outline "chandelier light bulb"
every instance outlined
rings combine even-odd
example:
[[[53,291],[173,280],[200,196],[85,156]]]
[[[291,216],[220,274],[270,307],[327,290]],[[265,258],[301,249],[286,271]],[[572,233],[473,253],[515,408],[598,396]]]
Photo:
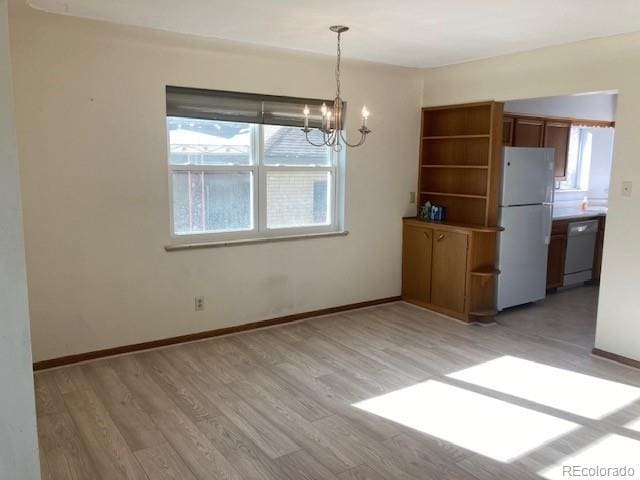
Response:
[[[368,119],[370,113],[366,106],[363,106],[362,111],[362,115],[364,119]]]
[[[323,102],[322,106],[321,107],[321,112],[324,117],[327,113],[327,108],[326,103]]]

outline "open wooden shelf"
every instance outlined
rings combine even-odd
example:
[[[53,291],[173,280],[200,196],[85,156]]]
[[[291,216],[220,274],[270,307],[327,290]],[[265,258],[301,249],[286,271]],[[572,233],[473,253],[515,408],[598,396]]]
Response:
[[[488,169],[488,165],[476,165],[454,164],[439,164],[437,165],[421,165],[422,168],[438,168],[461,169],[479,169],[484,170]]]
[[[438,140],[459,139],[473,139],[484,138],[488,138],[491,136],[488,134],[473,134],[471,135],[450,135],[428,136],[424,136],[421,138],[428,140]]]
[[[422,108],[422,123],[418,189],[420,207],[427,202],[447,207],[447,220],[457,223],[492,226],[497,224],[497,198],[499,187],[503,105],[495,102],[481,102],[472,104]]]
[[[486,268],[482,268],[471,271],[470,274],[474,276],[479,276],[490,277],[499,275],[501,273],[499,269],[494,268],[490,267],[484,267]]]
[[[461,198],[486,199],[487,197],[484,195],[477,195],[457,193],[434,192],[428,192],[422,191],[424,192],[419,192],[423,195],[445,196]]]

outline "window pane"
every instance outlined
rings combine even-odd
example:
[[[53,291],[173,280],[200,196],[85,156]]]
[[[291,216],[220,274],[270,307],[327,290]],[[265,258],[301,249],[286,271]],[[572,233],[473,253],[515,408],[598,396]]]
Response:
[[[331,161],[330,151],[328,147],[316,147],[308,143],[302,130],[297,127],[292,127],[268,125],[264,125],[264,164],[268,165],[329,166]],[[322,136],[319,131],[314,129],[310,134],[310,139],[315,143],[322,143]]]
[[[249,230],[253,229],[253,207],[252,172],[226,173],[196,172],[173,172],[173,199],[174,233],[179,234]]]
[[[269,171],[266,176],[267,192],[267,228],[295,227],[321,225],[327,225],[331,223],[331,172]]]
[[[246,123],[223,122],[219,121],[194,119],[181,117],[167,117],[167,127],[169,132],[170,154],[170,164],[175,165],[247,165],[252,163],[251,152],[251,125]]]

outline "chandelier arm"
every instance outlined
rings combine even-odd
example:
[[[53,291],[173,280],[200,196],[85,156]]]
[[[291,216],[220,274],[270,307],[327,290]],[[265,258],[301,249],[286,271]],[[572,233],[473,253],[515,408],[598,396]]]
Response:
[[[366,133],[360,130],[361,136],[360,140],[356,143],[354,144],[349,143],[346,139],[342,132],[340,132],[340,136],[343,142],[349,147],[353,148],[361,146],[365,141],[367,136],[368,132]]]
[[[328,145],[325,140],[323,143],[319,143],[317,144],[313,142],[309,139],[309,131],[311,131],[312,130],[306,131],[303,128],[307,142],[313,146],[318,147],[328,146]]]

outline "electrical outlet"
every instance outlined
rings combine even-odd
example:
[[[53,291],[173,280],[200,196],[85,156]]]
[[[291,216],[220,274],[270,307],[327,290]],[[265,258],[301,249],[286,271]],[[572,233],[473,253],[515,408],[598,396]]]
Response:
[[[205,308],[204,301],[204,297],[202,296],[199,296],[195,297],[195,311],[203,311]]]
[[[632,182],[630,181],[623,181],[622,184],[622,195],[627,197],[631,197],[632,193]]]
[[[415,204],[416,202],[416,192],[410,192],[410,204]]]

